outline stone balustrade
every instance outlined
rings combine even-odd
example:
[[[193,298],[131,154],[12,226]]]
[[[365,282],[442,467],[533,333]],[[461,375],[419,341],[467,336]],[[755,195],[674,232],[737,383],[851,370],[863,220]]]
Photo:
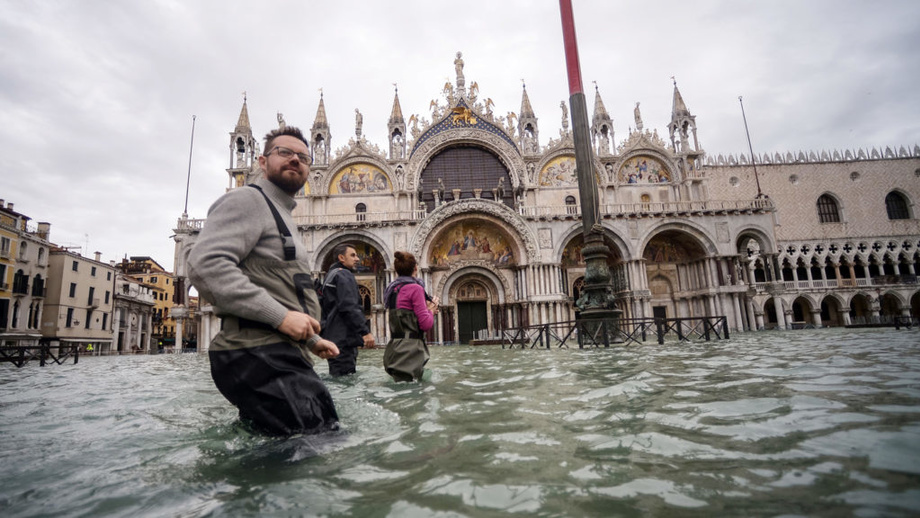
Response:
[[[647,216],[707,215],[746,212],[763,212],[775,210],[771,199],[763,198],[750,200],[718,200],[696,201],[656,202],[646,202],[622,204],[604,204],[600,206],[603,216],[612,217]],[[576,205],[549,205],[547,206],[523,206],[518,209],[519,214],[528,218],[565,217],[580,216],[580,207]]]

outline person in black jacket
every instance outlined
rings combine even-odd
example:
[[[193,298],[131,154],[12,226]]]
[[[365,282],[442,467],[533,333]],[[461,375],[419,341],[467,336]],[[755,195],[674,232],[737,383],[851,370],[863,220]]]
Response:
[[[322,337],[336,344],[340,352],[338,356],[328,359],[329,371],[332,376],[340,376],[355,373],[359,346],[374,347],[375,340],[369,329],[363,312],[357,284],[354,274],[354,269],[359,260],[356,249],[350,244],[344,243],[334,247],[333,254],[338,260],[330,266],[322,286]]]

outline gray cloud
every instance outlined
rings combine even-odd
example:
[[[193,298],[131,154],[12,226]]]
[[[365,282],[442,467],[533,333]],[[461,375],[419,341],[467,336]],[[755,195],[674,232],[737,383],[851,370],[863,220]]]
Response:
[[[184,206],[192,114],[197,115],[188,208],[191,217],[204,217],[208,206],[228,187],[229,141],[246,90],[253,128],[258,137],[276,125],[275,114],[282,111],[289,124],[311,127],[322,87],[335,148],[345,145],[354,132],[354,108],[362,109],[367,139],[383,146],[396,82],[404,113],[430,116],[427,105],[454,76],[454,52],[464,51],[466,81],[478,81],[481,98],[492,97],[498,114],[519,110],[523,78],[539,121],[542,143],[558,134],[561,116],[559,102],[568,98],[558,7],[555,3],[468,1],[461,5],[416,0],[393,3],[355,0],[319,5],[292,1],[252,2],[230,1],[23,2],[0,0],[0,124],[2,197],[36,220],[51,222],[54,242],[88,246],[111,260],[127,255],[152,255],[167,268],[173,263],[172,229]],[[743,95],[756,153],[912,145],[920,142],[920,96],[915,95],[920,63],[920,4],[908,0],[747,2],[711,0],[700,2],[657,1],[634,5],[606,2],[576,2],[575,10],[583,77],[592,108],[594,80],[613,119],[618,141],[627,135],[635,102],[641,102],[645,125],[667,135],[674,76],[698,124],[700,142],[710,154],[746,152],[747,148],[737,97]]]

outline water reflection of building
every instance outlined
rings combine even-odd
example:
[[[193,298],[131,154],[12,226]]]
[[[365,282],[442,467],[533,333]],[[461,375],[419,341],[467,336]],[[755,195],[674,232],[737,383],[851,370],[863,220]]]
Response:
[[[726,315],[732,329],[837,325],[920,312],[916,275],[920,264],[920,229],[913,205],[920,196],[920,147],[852,152],[771,154],[755,157],[760,184],[768,197],[758,197],[751,157],[707,155],[698,143],[696,123],[675,83],[665,139],[655,130],[633,130],[615,146],[613,123],[597,91],[591,127],[600,209],[618,301],[625,317]],[[399,97],[395,95],[383,150],[358,135],[333,154],[323,96],[309,131],[315,163],[294,214],[317,276],[330,264],[332,247],[341,242],[355,243],[363,256],[359,278],[366,312],[379,338],[387,332],[380,299],[383,288],[393,277],[393,251],[410,250],[420,259],[420,271],[430,292],[445,302],[431,339],[441,342],[465,341],[483,330],[493,334],[501,328],[575,318],[574,301],[584,282],[585,263],[580,255],[582,232],[575,175],[573,142],[565,107],[559,137],[540,143],[538,122],[524,88],[519,113],[502,117],[493,112],[494,103],[461,78],[444,86],[441,103],[432,103],[432,116],[403,116]],[[242,186],[258,177],[259,144],[253,136],[245,100],[231,139],[230,187]],[[193,242],[202,220],[180,219],[177,231],[177,274],[183,276],[185,251]],[[219,328],[213,318],[201,324],[203,338]]]

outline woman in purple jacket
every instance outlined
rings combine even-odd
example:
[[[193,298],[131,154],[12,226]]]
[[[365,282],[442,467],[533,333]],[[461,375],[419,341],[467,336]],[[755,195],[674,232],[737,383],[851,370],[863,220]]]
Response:
[[[389,323],[391,339],[386,348],[383,359],[385,370],[397,381],[407,381],[420,380],[430,356],[423,334],[433,327],[434,315],[438,310],[437,300],[427,300],[424,287],[416,277],[417,271],[417,260],[411,253],[396,251],[395,256],[394,267],[399,276],[386,288],[384,296],[386,307],[389,311]]]

